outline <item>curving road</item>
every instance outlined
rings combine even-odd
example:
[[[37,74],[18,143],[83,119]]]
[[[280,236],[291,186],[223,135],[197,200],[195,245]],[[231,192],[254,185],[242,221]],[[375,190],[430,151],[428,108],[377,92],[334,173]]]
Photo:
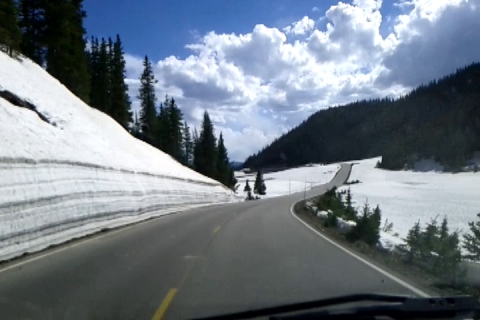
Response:
[[[313,232],[290,213],[293,202],[303,199],[303,193],[273,199],[209,207],[171,215],[76,242],[5,265],[0,266],[0,314],[2,319],[180,319],[220,314],[282,304],[355,293],[389,293],[412,294],[411,290],[332,244]],[[329,184],[307,191],[307,197],[321,194],[329,188],[342,185],[348,177],[351,165],[342,165],[341,170]]]

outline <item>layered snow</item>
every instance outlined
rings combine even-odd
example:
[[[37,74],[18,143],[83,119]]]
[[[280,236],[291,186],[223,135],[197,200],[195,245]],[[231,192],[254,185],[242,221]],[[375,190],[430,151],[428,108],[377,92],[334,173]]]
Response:
[[[468,222],[476,220],[476,214],[480,212],[480,173],[467,172],[455,174],[438,172],[439,167],[432,163],[422,162],[422,168],[424,172],[402,171],[391,171],[374,168],[380,158],[371,159],[351,162],[353,166],[349,180],[359,180],[361,183],[348,186],[341,189],[350,188],[355,206],[360,207],[367,201],[371,207],[379,205],[382,212],[383,223],[387,218],[389,223],[393,223],[393,229],[390,234],[382,233],[382,242],[386,247],[401,243],[401,238],[405,238],[412,226],[418,221],[423,225],[438,216],[438,224],[446,215],[448,219],[450,231],[468,232]],[[392,236],[398,232],[398,237]]]
[[[84,103],[37,65],[27,59],[15,60],[0,52],[0,91],[7,90],[34,105],[38,113],[42,114],[48,121],[42,120],[37,113],[14,105],[0,97],[0,261],[34,251],[106,228],[118,226],[179,210],[204,205],[236,201],[233,193],[222,185],[183,166],[164,153],[134,138],[111,118]]]
[[[265,196],[261,196],[262,199],[276,197],[307,191],[316,186],[325,184],[331,181],[339,170],[341,166],[337,164],[327,165],[314,164],[310,165],[271,173],[267,173],[263,175],[267,190]],[[240,185],[237,192],[242,193],[244,189],[247,179],[249,184],[252,189],[252,195],[256,174],[257,173],[246,174],[242,172],[236,172],[235,175]]]

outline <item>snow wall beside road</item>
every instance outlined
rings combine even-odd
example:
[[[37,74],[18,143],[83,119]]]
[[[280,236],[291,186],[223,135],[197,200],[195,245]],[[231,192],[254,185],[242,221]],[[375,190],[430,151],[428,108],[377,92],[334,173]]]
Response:
[[[112,228],[172,212],[205,205],[237,201],[233,193],[222,185],[183,166],[164,153],[134,138],[111,118],[85,104],[36,64],[25,58],[13,59],[0,52],[0,91],[11,93],[20,99],[34,106],[35,111],[0,96],[0,261],[15,257],[27,252],[32,252],[107,228]]]

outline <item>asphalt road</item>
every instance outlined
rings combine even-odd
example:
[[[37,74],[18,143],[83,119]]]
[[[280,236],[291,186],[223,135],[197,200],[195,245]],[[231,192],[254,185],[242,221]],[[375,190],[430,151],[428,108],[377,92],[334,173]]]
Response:
[[[31,257],[10,264],[0,266],[0,319],[180,319],[219,314],[302,301],[356,293],[389,293],[412,294],[408,289],[325,240],[309,229],[290,213],[290,209],[293,203],[304,198],[302,193],[279,198],[209,207],[171,215],[81,241],[33,256],[34,261],[27,262]],[[335,185],[339,186],[348,178],[350,165],[344,165],[333,181],[325,186],[317,187],[306,193],[307,197],[318,195]]]

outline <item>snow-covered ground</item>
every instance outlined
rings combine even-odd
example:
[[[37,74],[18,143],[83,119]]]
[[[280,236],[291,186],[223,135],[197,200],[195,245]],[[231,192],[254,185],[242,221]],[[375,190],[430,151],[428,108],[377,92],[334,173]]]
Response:
[[[309,190],[313,187],[327,183],[331,181],[340,168],[340,165],[336,164],[330,165],[324,165],[314,164],[314,165],[285,170],[277,172],[269,173],[263,175],[265,183],[267,188],[265,196],[261,196],[261,198],[269,198],[281,196]],[[256,173],[246,175],[244,172],[236,172],[235,175],[240,185],[238,189],[239,194],[245,193],[243,192],[247,179],[249,184],[252,189],[252,195],[256,174]]]
[[[112,119],[106,115],[86,105],[40,67],[27,59],[17,61],[0,52],[0,91],[7,90],[34,105],[47,121],[42,120],[36,112],[13,105],[0,96],[0,260],[11,258],[26,252],[31,252],[109,227],[117,226],[187,208],[210,204],[237,201],[233,193],[217,182],[184,167],[167,155],[134,138]]]
[[[438,224],[447,215],[450,231],[456,230],[468,232],[468,222],[476,220],[476,214],[480,212],[480,173],[471,172],[454,174],[437,172],[442,169],[432,163],[423,162],[420,166],[424,172],[402,171],[391,171],[374,168],[379,158],[350,162],[355,164],[349,180],[361,180],[360,184],[342,187],[342,189],[350,187],[355,205],[361,207],[367,200],[371,207],[381,205],[383,223],[386,219],[393,224],[393,231],[389,234],[382,234],[382,243],[386,244],[401,243],[400,239],[391,235],[398,233],[400,238],[405,238],[409,230],[418,220],[423,225],[438,216]]]

